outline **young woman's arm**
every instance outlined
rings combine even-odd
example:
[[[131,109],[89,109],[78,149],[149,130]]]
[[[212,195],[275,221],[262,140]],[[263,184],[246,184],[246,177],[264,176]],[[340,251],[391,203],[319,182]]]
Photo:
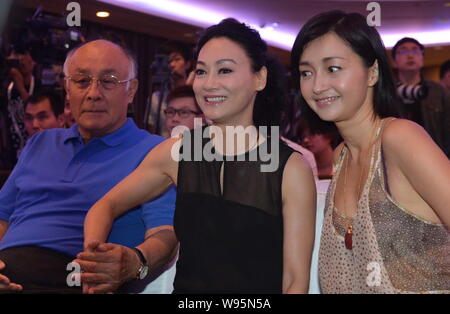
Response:
[[[399,202],[413,204],[410,209],[415,210],[414,205],[418,204],[417,206],[421,212],[414,214],[430,216],[430,214],[438,217],[441,222],[450,227],[450,161],[435,143],[425,130],[414,122],[398,119],[393,121],[388,125],[383,133],[382,144],[383,142],[383,152],[387,160],[388,174],[391,166],[391,171],[396,171],[398,168],[397,178],[404,177],[418,195],[429,206],[421,206],[420,198],[415,199],[406,189],[393,183],[393,187],[392,194],[397,194]],[[433,213],[426,212],[430,207]]]
[[[299,154],[293,153],[290,157],[283,172],[282,192],[283,204],[284,237],[283,252],[283,293],[308,293],[311,258],[314,244],[315,230],[316,202],[316,190],[314,178],[311,169]]]
[[[179,143],[179,139],[169,139],[155,147],[135,170],[98,201],[94,205],[88,212],[84,225],[84,247],[87,248],[89,243],[96,242],[104,242],[107,238],[113,222],[115,218],[123,214],[130,209],[148,201],[162,194],[172,183],[176,183],[176,179],[178,164],[171,156],[172,145]]]

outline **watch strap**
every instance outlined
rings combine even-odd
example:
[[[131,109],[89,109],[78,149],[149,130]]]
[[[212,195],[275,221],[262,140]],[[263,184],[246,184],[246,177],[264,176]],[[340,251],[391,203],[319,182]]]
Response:
[[[139,259],[143,266],[148,266],[148,263],[144,255],[141,250],[135,247],[131,248],[137,255]]]

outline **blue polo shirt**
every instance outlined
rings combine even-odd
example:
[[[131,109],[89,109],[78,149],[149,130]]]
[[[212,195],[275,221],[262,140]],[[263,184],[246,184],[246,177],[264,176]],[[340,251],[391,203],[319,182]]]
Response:
[[[153,147],[162,142],[163,138],[139,129],[129,118],[120,129],[102,138],[94,138],[85,145],[76,125],[69,129],[53,129],[35,134],[28,142],[22,153],[16,166],[0,192],[0,219],[10,223],[7,232],[0,242],[0,250],[11,247],[30,245],[53,249],[73,256],[82,251],[84,218],[89,208],[106,193],[135,169]],[[115,221],[108,241],[128,246],[136,246],[144,241],[144,234],[147,229],[163,225],[172,225],[175,202],[175,188],[171,188],[165,194],[126,213]]]

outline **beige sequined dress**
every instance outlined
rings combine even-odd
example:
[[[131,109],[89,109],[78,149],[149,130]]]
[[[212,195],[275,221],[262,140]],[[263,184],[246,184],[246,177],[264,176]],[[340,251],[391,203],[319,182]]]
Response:
[[[450,232],[445,226],[431,223],[415,216],[397,204],[387,192],[386,180],[380,141],[378,140],[372,152],[370,171],[358,204],[357,214],[353,221],[353,250],[346,249],[344,242],[346,228],[345,220],[337,212],[334,205],[334,191],[348,150],[344,146],[336,168],[336,173],[330,185],[327,195],[326,208],[319,255],[319,279],[322,293],[450,293]]]

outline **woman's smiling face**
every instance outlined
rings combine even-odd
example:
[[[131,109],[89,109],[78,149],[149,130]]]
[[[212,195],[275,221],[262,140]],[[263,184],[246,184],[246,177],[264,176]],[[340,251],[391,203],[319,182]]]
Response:
[[[337,122],[349,119],[363,108],[372,110],[373,106],[373,90],[369,87],[375,85],[378,75],[370,75],[377,66],[376,63],[368,69],[364,64],[362,59],[339,37],[334,33],[328,33],[308,43],[300,59],[299,67],[300,75],[300,89],[303,97],[314,112],[323,120]]]
[[[199,105],[207,118],[215,122],[224,124],[237,125],[252,123],[253,108],[257,92],[265,87],[265,67],[258,72],[253,72],[252,67],[251,60],[247,55],[244,49],[237,43],[225,37],[219,37],[210,39],[202,48],[199,53],[197,64],[195,72],[196,74],[193,87]]]

